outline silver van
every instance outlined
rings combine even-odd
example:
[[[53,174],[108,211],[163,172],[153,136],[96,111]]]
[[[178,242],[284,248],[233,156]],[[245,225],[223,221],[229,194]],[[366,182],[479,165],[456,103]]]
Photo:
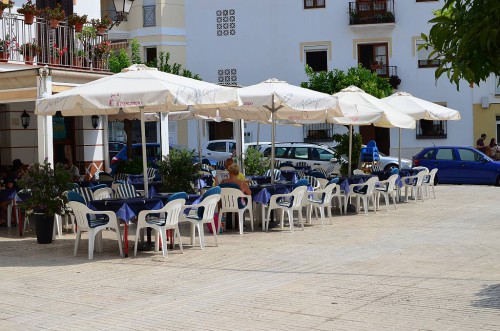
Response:
[[[304,162],[313,169],[320,167],[326,170],[330,169],[333,174],[339,174],[341,164],[335,156],[334,149],[326,145],[321,145],[310,143],[275,143],[275,159],[284,162],[289,162],[296,166],[298,162]],[[269,144],[261,147],[260,151],[267,157],[271,157],[271,145]]]

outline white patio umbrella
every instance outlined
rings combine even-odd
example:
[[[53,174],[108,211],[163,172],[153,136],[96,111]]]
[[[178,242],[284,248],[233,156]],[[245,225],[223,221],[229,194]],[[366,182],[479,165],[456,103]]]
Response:
[[[271,117],[272,130],[271,139],[271,168],[274,173],[274,163],[275,153],[274,149],[275,141],[275,127],[277,120],[281,120],[293,123],[305,121],[318,122],[322,122],[326,121],[326,115],[327,111],[337,116],[342,115],[337,107],[337,100],[330,95],[292,85],[274,78],[258,84],[237,89],[238,94],[243,104],[237,107],[231,107],[223,109],[219,109],[219,115],[223,118],[237,118],[247,120],[255,120],[263,122],[267,122]],[[275,176],[271,176],[273,183]],[[208,112],[202,111],[203,115]]]
[[[382,100],[395,107],[402,112],[412,117],[415,121],[423,119],[426,120],[461,120],[460,112],[450,108],[412,96],[410,93],[400,91],[382,99]],[[398,156],[399,164],[401,164],[401,129],[399,132],[399,141]]]
[[[352,147],[352,125],[367,125],[372,124],[379,127],[391,128],[396,127],[400,128],[415,129],[415,120],[384,101],[373,96],[365,92],[361,89],[355,86],[350,86],[333,95],[338,98],[339,107],[344,115],[343,117],[336,117],[330,116],[327,121],[339,124],[349,125],[350,142],[349,149],[349,167],[348,172],[350,175],[352,165],[351,161]]]
[[[111,115],[121,113],[141,113],[141,132],[143,147],[143,163],[144,181],[146,196],[148,191],[144,120],[144,112],[159,112],[184,111],[189,108],[196,110],[237,106],[241,103],[235,88],[221,86],[159,71],[154,68],[149,68],[143,65],[132,65],[132,66],[115,75],[109,76],[45,98],[37,100],[35,114],[40,115],[54,115],[59,111],[65,116]]]

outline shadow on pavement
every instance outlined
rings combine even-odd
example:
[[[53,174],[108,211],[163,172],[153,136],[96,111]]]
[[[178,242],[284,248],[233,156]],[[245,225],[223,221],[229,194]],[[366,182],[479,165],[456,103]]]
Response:
[[[484,288],[475,295],[479,296],[484,298],[478,299],[480,300],[473,301],[472,306],[476,307],[485,308],[491,308],[500,309],[500,284],[494,284]]]

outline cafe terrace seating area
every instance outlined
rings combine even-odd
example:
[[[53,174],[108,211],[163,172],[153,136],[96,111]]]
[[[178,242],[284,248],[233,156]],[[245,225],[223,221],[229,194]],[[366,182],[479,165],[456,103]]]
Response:
[[[154,253],[137,251],[161,251],[165,258],[169,252],[178,248],[182,254],[184,248],[193,247],[205,250],[224,244],[224,236],[234,234],[243,236],[256,228],[268,232],[270,237],[277,231],[288,231],[296,234],[310,226],[328,227],[336,220],[357,213],[363,213],[368,219],[372,213],[386,213],[389,220],[391,214],[399,211],[399,205],[406,203],[421,203],[430,198],[435,199],[434,180],[437,171],[419,167],[408,170],[373,171],[369,173],[357,172],[351,176],[335,176],[321,168],[312,169],[306,165],[277,164],[281,168],[261,176],[246,176],[252,195],[245,195],[233,184],[215,185],[229,176],[225,170],[203,167],[200,171],[200,177],[192,186],[197,194],[187,194],[183,192],[163,192],[161,181],[155,181],[155,170],[148,170],[148,197],[145,197],[143,175],[118,174],[114,176],[102,172],[95,175],[92,181],[77,181],[67,193],[69,213],[65,215],[56,215],[52,237],[75,236],[74,255],[79,257],[86,248],[88,259],[94,259],[103,249],[102,231],[113,231],[119,256],[129,256],[129,243],[133,244],[134,254],[137,258]],[[31,228],[30,219],[18,207],[19,202],[29,198],[29,191],[17,191],[13,189],[2,189],[0,193],[0,201],[8,201],[8,227],[17,226],[20,237]],[[191,237],[190,243],[182,243],[181,232]]]

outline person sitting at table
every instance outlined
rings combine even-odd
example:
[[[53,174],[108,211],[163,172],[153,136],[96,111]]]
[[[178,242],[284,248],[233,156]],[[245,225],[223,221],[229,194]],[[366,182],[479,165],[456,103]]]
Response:
[[[234,164],[234,160],[231,158],[227,158],[225,162],[225,167],[228,172],[229,172],[229,167]],[[244,181],[246,180],[244,175],[240,172],[239,172],[237,176],[237,179],[241,180],[239,181]],[[238,166],[238,171],[240,170]]]
[[[230,183],[236,184],[244,194],[250,195],[251,191],[248,185],[245,181],[245,179],[241,180],[239,175],[241,174],[239,166],[236,164],[231,164],[227,169],[229,173],[229,178],[227,179],[222,180],[221,184]]]
[[[69,159],[65,158],[63,162],[64,169],[71,175],[70,179],[75,182],[79,180],[79,170]]]

